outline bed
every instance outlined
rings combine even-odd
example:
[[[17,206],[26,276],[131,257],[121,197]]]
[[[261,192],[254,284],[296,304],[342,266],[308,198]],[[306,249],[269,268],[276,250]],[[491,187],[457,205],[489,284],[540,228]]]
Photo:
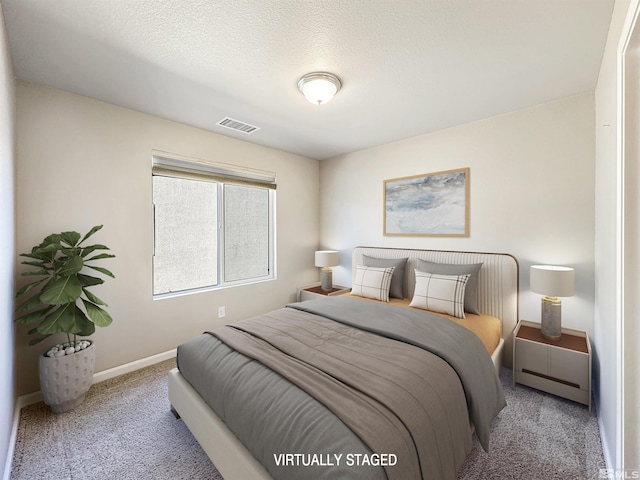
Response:
[[[502,407],[495,383],[500,365],[511,366],[511,333],[518,320],[518,264],[512,256],[504,254],[356,247],[352,256],[353,293],[347,297],[304,302],[197,337],[178,349],[178,368],[169,373],[169,398],[173,409],[184,421],[226,480],[309,478],[454,478],[470,446],[472,427],[488,449],[488,424]],[[498,319],[496,347],[488,347],[475,334],[421,308],[405,308],[408,302],[396,298],[381,307],[375,300],[361,298],[363,273],[389,276],[381,271],[401,272],[400,284],[397,275],[393,286],[397,296],[411,298],[416,287],[425,283],[415,270],[426,265],[446,267],[444,273],[429,273],[430,282],[438,276],[452,277],[452,266],[480,265],[475,276],[477,284],[476,305],[479,313]],[[399,368],[417,377],[388,397],[383,384],[395,384]],[[436,328],[424,336],[408,329],[427,318]],[[348,367],[333,362],[346,350],[359,350],[360,359],[348,357]],[[320,358],[324,372],[316,373],[317,366],[305,366],[299,373],[297,364],[307,362],[306,357]],[[422,343],[451,341],[449,330],[463,335],[446,348]],[[473,394],[487,389],[489,400]],[[478,380],[487,375],[487,363],[494,378]],[[384,267],[395,261],[404,268]],[[475,314],[466,313],[467,321],[472,323]],[[461,274],[457,276],[466,283],[470,276]],[[450,345],[477,345],[458,349]],[[384,363],[384,357],[401,360]],[[440,359],[455,351],[454,358]],[[423,445],[413,450],[408,444]],[[401,343],[403,351],[394,350]],[[232,385],[227,391],[221,385]]]

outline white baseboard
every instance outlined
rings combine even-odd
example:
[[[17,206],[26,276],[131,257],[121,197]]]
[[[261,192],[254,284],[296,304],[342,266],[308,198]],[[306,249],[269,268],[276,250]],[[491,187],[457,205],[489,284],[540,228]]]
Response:
[[[612,452],[610,448],[610,445],[606,436],[606,431],[602,422],[602,417],[599,403],[598,402],[598,396],[594,394],[592,399],[595,411],[597,414],[597,418],[600,435],[601,444],[602,446],[606,469],[614,469],[619,468],[616,464],[615,450],[616,446],[614,444],[614,451]]]
[[[163,361],[176,357],[177,349],[172,350],[141,359],[116,367],[93,374],[93,383],[97,383],[150,366]],[[14,416],[6,462],[4,467],[3,480],[9,480],[10,476],[18,429],[21,409],[26,406],[42,401],[42,395],[40,391],[20,396],[17,398],[14,410]]]
[[[176,357],[177,352],[176,348],[172,350],[158,354],[105,370],[100,372],[94,373],[93,378],[93,384],[97,383],[125,374],[130,373],[145,367]],[[18,397],[17,405],[18,411],[24,407],[42,401],[42,395],[40,391],[35,392]]]
[[[176,357],[177,349],[172,349],[172,350],[158,354],[106,370],[93,374],[93,383],[97,383],[103,381],[144,368],[169,359]]]
[[[615,457],[611,456],[611,452],[609,448],[609,444],[605,435],[605,431],[604,427],[602,423],[602,416],[598,414],[598,424],[600,432],[600,438],[603,450],[603,454],[607,470],[608,469],[616,469],[616,461]]]
[[[3,480],[10,480],[11,471],[12,467],[12,462],[15,449],[16,442],[21,408],[19,400],[17,400],[14,406],[14,412],[12,425],[4,468],[3,475]]]
[[[600,396],[599,397],[600,386],[600,382],[593,381],[592,388],[592,408],[597,417],[600,439],[602,447],[605,464],[606,469],[616,469],[616,461],[615,457],[610,454],[616,451],[611,452],[605,429],[602,422],[603,418],[599,402]],[[616,448],[614,444],[613,448]]]

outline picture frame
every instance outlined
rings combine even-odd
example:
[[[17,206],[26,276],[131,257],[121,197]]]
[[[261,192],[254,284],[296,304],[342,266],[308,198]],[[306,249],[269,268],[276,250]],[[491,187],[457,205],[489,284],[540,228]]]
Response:
[[[465,168],[384,180],[383,184],[384,202],[383,235],[388,236],[414,236],[469,237],[469,211],[470,169]]]

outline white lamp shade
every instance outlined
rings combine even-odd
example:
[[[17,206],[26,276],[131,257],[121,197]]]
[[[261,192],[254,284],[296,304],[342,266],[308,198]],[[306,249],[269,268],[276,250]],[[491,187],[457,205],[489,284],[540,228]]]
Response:
[[[335,75],[324,72],[316,72],[305,75],[298,81],[298,87],[308,101],[317,105],[327,103],[331,100],[341,87],[341,82]]]
[[[315,251],[315,267],[331,267],[339,265],[339,251],[324,250],[322,251]]]
[[[542,265],[534,265],[530,267],[530,288],[533,292],[548,296],[557,297],[569,297],[574,295],[575,272],[573,268],[560,266]]]

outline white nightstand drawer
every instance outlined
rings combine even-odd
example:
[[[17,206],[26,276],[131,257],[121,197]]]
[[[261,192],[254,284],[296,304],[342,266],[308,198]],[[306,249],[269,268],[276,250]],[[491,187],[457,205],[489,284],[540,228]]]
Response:
[[[587,354],[582,354],[559,348],[551,347],[549,353],[549,375],[554,378],[571,383],[583,390],[588,390],[589,374],[589,358]]]
[[[515,354],[516,354],[516,360],[515,360],[519,370],[526,370],[546,375],[549,375],[548,351],[546,347],[537,343],[517,338],[516,341],[518,343]]]

